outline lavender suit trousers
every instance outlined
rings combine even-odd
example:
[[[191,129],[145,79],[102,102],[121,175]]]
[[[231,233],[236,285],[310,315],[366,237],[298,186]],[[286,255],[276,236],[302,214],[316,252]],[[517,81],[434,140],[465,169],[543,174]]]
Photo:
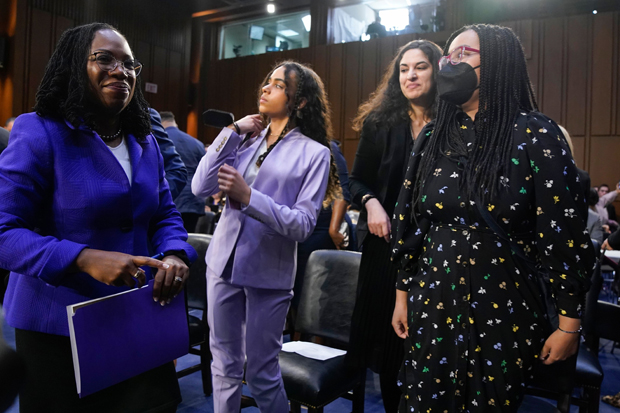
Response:
[[[210,346],[213,358],[212,368],[214,409],[215,413],[238,413],[240,408],[244,362],[247,355],[246,381],[253,397],[262,413],[289,413],[288,401],[283,385],[278,356],[282,346],[282,334],[290,302],[293,294],[291,290],[266,289],[238,286],[230,282],[231,267],[230,261],[221,278],[207,268],[208,321],[210,329]]]

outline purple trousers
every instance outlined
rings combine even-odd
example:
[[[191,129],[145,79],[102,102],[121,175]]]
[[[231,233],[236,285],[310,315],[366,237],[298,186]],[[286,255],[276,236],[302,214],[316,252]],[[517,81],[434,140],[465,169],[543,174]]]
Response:
[[[289,413],[288,401],[284,388],[278,358],[282,345],[282,334],[290,302],[293,294],[291,290],[279,290],[244,287],[230,283],[230,274],[228,266],[220,278],[207,268],[208,320],[210,330],[210,347],[213,358],[212,366],[214,413],[238,413],[240,409],[244,363],[247,356],[246,381],[260,411],[264,413]]]

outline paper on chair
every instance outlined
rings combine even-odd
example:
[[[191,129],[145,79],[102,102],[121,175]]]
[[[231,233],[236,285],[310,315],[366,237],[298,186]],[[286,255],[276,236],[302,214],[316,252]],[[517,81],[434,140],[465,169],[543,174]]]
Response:
[[[307,358],[324,361],[333,358],[346,354],[346,351],[325,346],[310,342],[300,341],[293,341],[282,344],[282,350],[288,352],[294,352]]]

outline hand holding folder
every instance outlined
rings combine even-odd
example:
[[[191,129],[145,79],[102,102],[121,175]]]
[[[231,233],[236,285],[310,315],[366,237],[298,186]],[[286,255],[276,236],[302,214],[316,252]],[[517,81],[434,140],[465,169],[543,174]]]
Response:
[[[189,335],[183,290],[168,306],[162,306],[153,301],[153,281],[144,287],[101,298],[67,306],[67,310],[77,390],[80,397],[88,395],[171,361],[188,353],[189,345]]]

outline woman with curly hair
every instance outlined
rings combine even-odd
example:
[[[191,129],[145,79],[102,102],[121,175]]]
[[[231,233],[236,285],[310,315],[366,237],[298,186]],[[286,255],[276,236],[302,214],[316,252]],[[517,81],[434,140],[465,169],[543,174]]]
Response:
[[[578,172],[559,125],[538,111],[521,43],[510,28],[481,24],[460,28],[447,42],[437,78],[439,101],[437,118],[423,129],[412,153],[393,221],[394,261],[400,266],[393,326],[397,334],[406,339],[406,355],[399,380],[403,393],[400,412],[517,412],[535,363],[550,364],[573,355],[578,348],[581,315],[595,255],[580,209],[586,204]],[[547,273],[560,322],[552,327],[548,315],[542,277]]]
[[[358,241],[362,247],[362,258],[358,286],[358,295],[353,315],[350,340],[351,348],[347,355],[347,363],[354,367],[368,367],[380,374],[381,391],[386,412],[396,412],[401,393],[396,385],[398,371],[403,355],[403,343],[390,328],[395,297],[396,270],[390,261],[390,220],[404,175],[407,160],[414,142],[423,126],[435,116],[437,62],[441,56],[441,50],[436,44],[423,40],[415,40],[401,47],[389,65],[378,88],[360,108],[354,122],[354,129],[362,132],[350,179],[350,186],[353,202],[362,207],[358,227]]]
[[[28,380],[20,395],[20,412],[96,412],[129,411],[174,412],[181,398],[174,365],[169,363],[89,396],[78,398],[75,382],[66,306],[72,304],[121,292],[154,279],[154,300],[165,306],[181,290],[189,274],[187,265],[196,253],[186,242],[187,237],[180,215],[175,208],[164,175],[164,169],[157,143],[151,134],[147,103],[141,94],[138,76],[142,65],[135,59],[125,38],[114,28],[106,24],[94,23],[67,30],[63,33],[49,62],[37,94],[35,112],[18,117],[12,130],[11,143],[0,158],[0,267],[12,270],[4,303],[8,324],[15,328],[17,352],[23,356],[28,372]],[[163,253],[162,261],[148,257],[155,253]]]
[[[196,196],[207,197],[221,190],[227,195],[227,203],[215,232],[206,257],[207,269],[208,322],[211,330],[210,342],[213,359],[214,412],[239,412],[245,362],[247,356],[245,378],[261,412],[283,413],[289,410],[278,361],[286,315],[290,304],[294,282],[297,243],[306,240],[313,232],[321,205],[329,205],[339,194],[337,173],[330,160],[331,123],[329,106],[322,81],[312,70],[298,63],[288,61],[277,65],[267,76],[259,90],[258,103],[259,114],[247,116],[223,129],[210,147],[198,167],[192,182],[192,191]]]

